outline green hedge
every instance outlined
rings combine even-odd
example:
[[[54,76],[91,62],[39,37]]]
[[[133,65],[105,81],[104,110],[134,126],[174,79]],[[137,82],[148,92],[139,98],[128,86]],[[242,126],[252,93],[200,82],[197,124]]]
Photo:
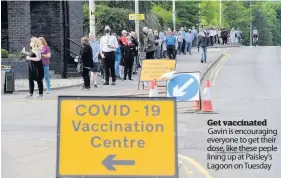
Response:
[[[8,54],[9,54],[7,50],[3,49],[1,49],[1,58],[8,58]]]

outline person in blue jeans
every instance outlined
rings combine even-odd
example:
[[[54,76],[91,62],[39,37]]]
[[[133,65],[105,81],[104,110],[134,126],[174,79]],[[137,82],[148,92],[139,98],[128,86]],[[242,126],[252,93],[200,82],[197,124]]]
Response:
[[[121,77],[119,67],[121,60],[121,44],[119,39],[118,43],[119,41],[119,46],[116,50],[115,61],[115,72],[116,78],[121,79]]]
[[[44,37],[39,37],[40,41],[41,39],[42,46],[41,50],[42,56],[42,62],[44,66],[44,77],[46,84],[47,90],[46,94],[50,94],[51,90],[50,79],[49,68],[51,53],[49,46],[48,46],[46,41]]]
[[[185,40],[186,42],[186,48],[188,49],[186,49],[189,54],[191,55],[192,43],[193,39],[194,41],[194,36],[190,28],[187,34],[186,32]]]
[[[198,42],[198,52],[200,47],[201,55],[201,63],[206,63],[207,57],[207,48],[209,45],[209,38],[207,37],[207,33],[205,30],[204,32],[200,38]]]

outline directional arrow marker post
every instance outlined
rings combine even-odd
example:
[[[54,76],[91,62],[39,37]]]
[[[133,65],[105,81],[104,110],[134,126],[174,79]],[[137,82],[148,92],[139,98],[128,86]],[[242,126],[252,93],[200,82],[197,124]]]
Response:
[[[114,166],[115,165],[135,165],[135,161],[133,160],[115,160],[113,159],[117,156],[113,154],[111,154],[107,156],[102,162],[103,165],[109,170],[116,170]]]
[[[178,96],[183,96],[188,92],[184,92],[185,89],[192,84],[195,80],[191,78],[192,79],[190,79],[183,85],[179,88],[179,87],[178,85],[174,87],[173,92],[173,96],[177,97]]]

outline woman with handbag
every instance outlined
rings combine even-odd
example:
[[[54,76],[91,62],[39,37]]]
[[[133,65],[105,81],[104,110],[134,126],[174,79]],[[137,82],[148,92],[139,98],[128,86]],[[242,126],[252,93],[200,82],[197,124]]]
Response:
[[[84,87],[83,85],[84,90],[90,90],[90,71],[92,70],[93,66],[93,58],[92,49],[89,43],[89,41],[87,37],[83,37],[81,40],[82,50],[81,48],[79,63],[78,61],[79,70],[82,75],[84,82]]]

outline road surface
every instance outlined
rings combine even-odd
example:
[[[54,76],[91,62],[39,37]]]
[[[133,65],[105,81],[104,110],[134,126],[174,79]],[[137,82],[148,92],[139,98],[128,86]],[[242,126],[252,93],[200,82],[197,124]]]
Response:
[[[230,56],[217,64],[209,73],[206,78],[211,78],[212,88],[212,97],[214,110],[219,114],[196,114],[186,113],[184,108],[178,109],[178,141],[181,166],[180,171],[180,177],[186,177],[188,176],[201,177],[206,177],[206,149],[207,127],[206,123],[207,119],[224,120],[253,119],[268,119],[269,127],[278,129],[280,133],[281,120],[281,113],[280,109],[281,99],[281,71],[280,48],[276,47],[258,47],[254,48],[246,47],[240,47],[229,52]],[[56,134],[57,112],[57,102],[54,97],[49,100],[39,100],[31,102],[13,101],[24,94],[20,94],[16,97],[6,98],[2,98],[2,146],[1,150],[2,158],[2,177],[55,177],[56,161]],[[219,177],[281,177],[280,162],[281,156],[280,152],[281,146],[281,138],[279,133],[277,143],[280,149],[274,155],[273,166],[270,172],[250,171],[225,171],[215,172],[211,170],[207,172],[210,176]],[[186,170],[191,170],[190,174]],[[76,90],[70,90],[72,93]]]
[[[281,98],[281,47],[242,47],[233,50],[229,57],[217,63],[208,74],[205,79],[211,79],[211,90],[213,109],[218,114],[194,114],[184,113],[183,108],[179,114],[178,122],[182,122],[184,134],[180,141],[180,153],[190,156],[207,168],[207,139],[209,136],[207,122],[209,119],[225,121],[243,120],[259,120],[268,119],[268,128],[277,129],[278,133],[276,144],[278,148],[278,152],[273,153],[272,167],[270,171],[260,170],[221,170],[217,171],[213,170],[207,170],[212,177],[263,177],[281,177],[281,172],[280,168],[281,162],[281,112],[280,108]],[[205,83],[201,86],[204,87]],[[219,129],[220,127],[215,128]]]

